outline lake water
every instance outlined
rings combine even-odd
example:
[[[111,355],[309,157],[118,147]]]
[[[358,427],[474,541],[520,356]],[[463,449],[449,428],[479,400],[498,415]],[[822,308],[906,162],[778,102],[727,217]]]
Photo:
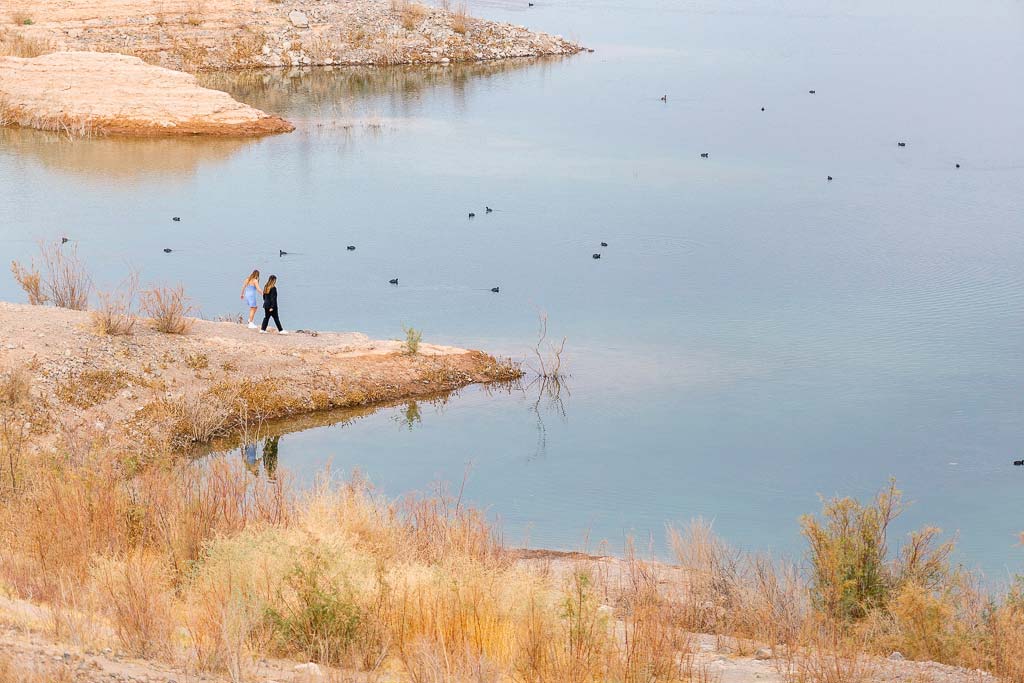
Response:
[[[282,319],[290,328],[357,329],[374,336],[400,337],[402,324],[424,329],[425,339],[523,357],[533,344],[539,311],[547,312],[552,337],[565,337],[570,378],[558,404],[525,390],[467,389],[441,403],[392,407],[339,424],[284,435],[278,445],[280,463],[307,481],[329,461],[335,471],[359,467],[388,494],[427,489],[436,481],[460,482],[472,462],[465,495],[501,519],[509,542],[551,547],[620,547],[628,534],[661,543],[665,524],[709,517],[723,537],[743,547],[799,554],[798,515],[819,509],[818,494],[867,496],[895,476],[913,504],[898,530],[929,523],[959,534],[962,560],[999,578],[1022,567],[1024,470],[1010,463],[1024,455],[1024,148],[1024,6],[1018,0],[790,1],[746,3],[722,1],[538,0],[537,5],[477,0],[471,11],[580,39],[597,52],[564,59],[448,67],[210,75],[204,81],[297,122],[296,133],[255,141],[64,141],[25,131],[0,132],[0,238],[6,260],[29,256],[37,238],[71,237],[103,286],[115,284],[131,264],[150,282],[183,282],[206,316],[237,313],[240,281],[254,267],[279,275]],[[11,278],[3,277],[0,298],[22,300]]]

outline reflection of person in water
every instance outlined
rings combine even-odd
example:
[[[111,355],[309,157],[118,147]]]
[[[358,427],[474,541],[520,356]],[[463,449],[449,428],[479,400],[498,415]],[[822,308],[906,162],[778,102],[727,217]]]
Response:
[[[279,436],[271,436],[264,439],[261,455],[258,451],[256,442],[247,443],[242,446],[242,453],[246,468],[253,474],[258,476],[260,472],[260,463],[261,459],[266,476],[271,480],[275,477],[278,461],[278,450]]]
[[[279,436],[272,436],[265,439],[263,450],[263,463],[266,474],[268,478],[273,479],[275,475],[278,462],[278,450]]]
[[[259,475],[259,470],[256,443],[248,443],[243,446],[243,455],[246,467],[252,474]]]

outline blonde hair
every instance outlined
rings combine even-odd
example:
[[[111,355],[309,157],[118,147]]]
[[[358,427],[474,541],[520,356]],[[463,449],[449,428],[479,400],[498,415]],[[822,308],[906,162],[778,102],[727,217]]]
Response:
[[[275,287],[277,279],[276,275],[271,275],[268,279],[263,290],[264,294],[268,293],[271,289]]]
[[[259,270],[253,270],[252,272],[246,280],[246,284],[254,283],[258,283],[260,275]]]

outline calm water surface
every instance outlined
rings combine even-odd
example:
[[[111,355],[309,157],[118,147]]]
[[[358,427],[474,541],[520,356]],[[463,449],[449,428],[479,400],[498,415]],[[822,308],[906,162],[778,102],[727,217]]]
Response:
[[[352,329],[394,338],[405,324],[424,329],[426,339],[523,356],[532,344],[539,310],[548,313],[552,335],[567,338],[568,387],[558,404],[525,391],[465,390],[445,401],[388,408],[350,422],[284,435],[277,446],[281,463],[307,481],[328,463],[342,472],[357,467],[388,493],[429,489],[433,481],[459,482],[472,462],[466,495],[501,519],[509,541],[570,548],[607,539],[614,549],[630,534],[660,542],[666,525],[704,515],[728,540],[745,547],[800,553],[797,517],[819,507],[818,494],[868,495],[895,475],[914,504],[899,529],[930,522],[959,535],[962,559],[998,577],[1022,568],[1024,470],[1010,465],[1024,454],[1024,92],[1018,87],[1024,56],[1024,6],[1018,0],[865,2],[663,2],[551,0],[537,5],[477,0],[474,12],[580,39],[597,51],[567,59],[459,67],[208,75],[207,83],[297,122],[296,133],[257,141],[88,141],[69,144],[45,135],[9,130],[0,136],[0,238],[6,259],[27,257],[36,238],[73,237],[103,287],[115,284],[131,264],[150,282],[184,282],[207,316],[238,312],[239,281],[253,267],[279,275],[283,321],[289,328]],[[21,299],[12,280],[3,277],[0,299]]]

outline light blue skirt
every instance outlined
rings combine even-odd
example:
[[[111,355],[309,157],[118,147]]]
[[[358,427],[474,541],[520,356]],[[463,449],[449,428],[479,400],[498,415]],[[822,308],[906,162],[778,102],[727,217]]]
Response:
[[[250,308],[255,308],[259,306],[259,293],[257,287],[250,285],[245,288],[244,294],[246,303]]]

